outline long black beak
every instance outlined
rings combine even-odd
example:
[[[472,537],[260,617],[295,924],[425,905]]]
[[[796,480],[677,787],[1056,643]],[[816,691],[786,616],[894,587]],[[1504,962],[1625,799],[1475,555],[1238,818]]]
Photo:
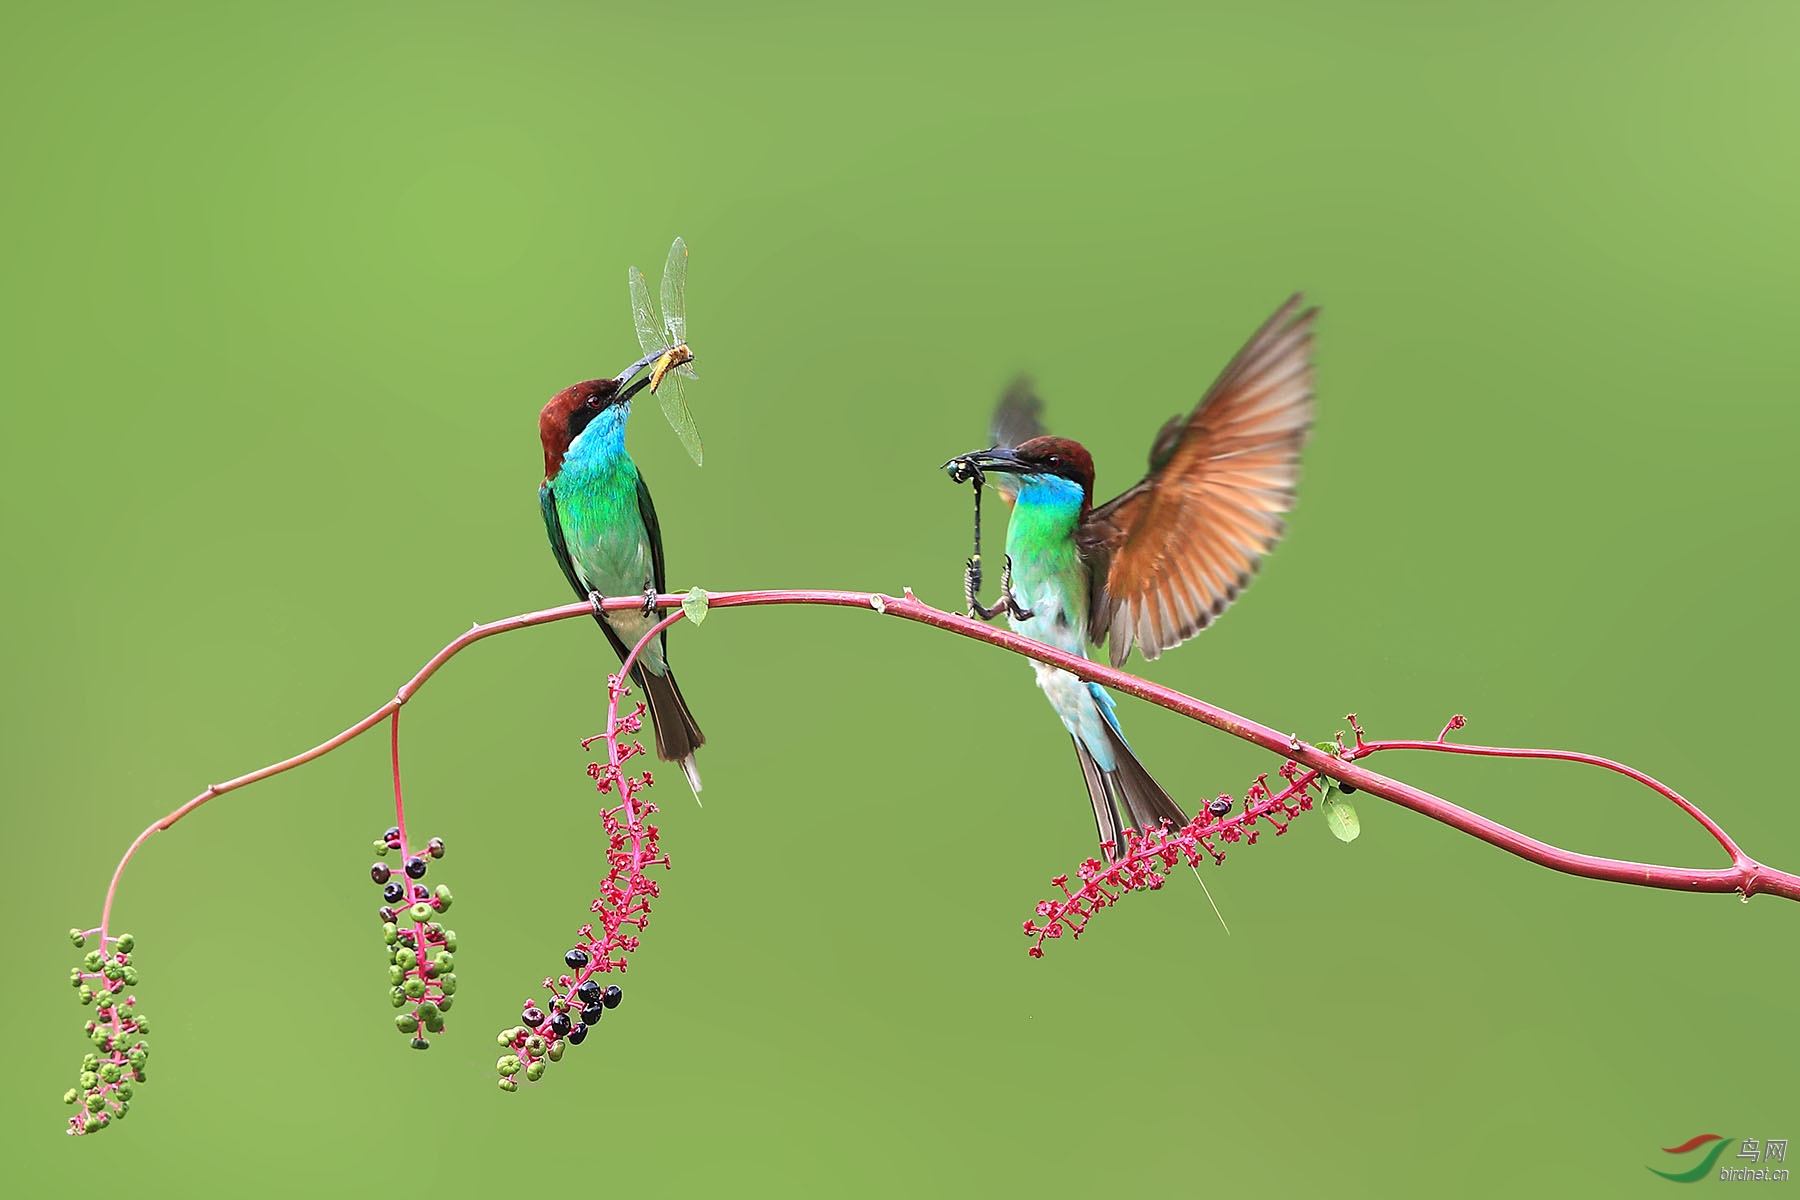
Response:
[[[951,459],[940,468],[948,472],[953,482],[960,484],[974,478],[983,477],[989,472],[1024,474],[1032,473],[1035,468],[1017,455],[1011,448],[992,448],[967,453]]]
[[[661,357],[664,351],[658,351],[646,355],[638,360],[615,377],[615,384],[622,386],[640,371],[644,369]]]
[[[628,401],[638,392],[648,385],[651,377],[647,376],[636,380],[615,395],[614,403],[622,403]]]

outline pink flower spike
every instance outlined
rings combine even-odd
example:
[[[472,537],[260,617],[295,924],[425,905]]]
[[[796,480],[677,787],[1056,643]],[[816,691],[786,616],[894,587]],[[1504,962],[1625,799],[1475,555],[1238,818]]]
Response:
[[[529,1035],[513,1044],[497,1063],[502,1090],[517,1091],[520,1076],[534,1083],[572,1047],[582,1045],[603,1013],[620,1003],[623,991],[617,984],[601,986],[596,975],[625,971],[641,940],[624,929],[645,930],[659,886],[644,873],[652,867],[668,868],[670,858],[659,848],[660,829],[647,819],[658,810],[643,794],[654,783],[649,771],[627,775],[620,764],[643,751],[642,744],[622,742],[621,737],[640,728],[643,705],[622,718],[616,711],[628,665],[609,680],[610,707],[603,739],[607,747],[606,763],[590,765],[588,773],[600,795],[617,793],[621,802],[600,812],[601,828],[607,840],[607,872],[589,909],[597,919],[578,926],[576,944],[563,955],[570,972],[561,976],[546,1007],[527,1005],[522,1014]],[[667,618],[639,643],[639,649],[671,619]]]

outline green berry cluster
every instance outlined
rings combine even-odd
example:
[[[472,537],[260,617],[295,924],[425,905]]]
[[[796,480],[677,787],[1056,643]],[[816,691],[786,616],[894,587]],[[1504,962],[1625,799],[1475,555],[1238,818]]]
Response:
[[[450,909],[454,897],[446,884],[429,888],[422,882],[432,861],[446,854],[444,840],[433,837],[427,844],[424,855],[409,854],[401,828],[393,827],[374,843],[378,857],[386,858],[390,851],[398,851],[401,865],[397,872],[380,859],[369,868],[372,880],[383,889],[384,904],[378,910],[389,960],[390,999],[394,1008],[407,1010],[395,1017],[395,1025],[415,1049],[429,1049],[427,1034],[437,1034],[445,1028],[444,1014],[451,1009],[457,984],[453,966],[458,936],[435,919]]]
[[[147,1019],[137,1008],[136,997],[124,992],[138,983],[138,973],[132,959],[136,941],[131,934],[99,937],[96,949],[87,949],[91,933],[71,928],[69,937],[76,948],[87,951],[81,963],[71,970],[70,980],[82,1005],[94,1009],[94,1017],[85,1023],[84,1031],[94,1047],[83,1059],[78,1085],[64,1093],[65,1103],[79,1107],[76,1115],[69,1119],[67,1133],[81,1135],[102,1129],[127,1115],[136,1085],[144,1082],[148,1048],[139,1035],[148,1033]]]

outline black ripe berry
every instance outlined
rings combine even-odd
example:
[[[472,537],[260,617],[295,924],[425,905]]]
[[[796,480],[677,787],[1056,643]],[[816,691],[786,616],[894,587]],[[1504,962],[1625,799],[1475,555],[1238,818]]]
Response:
[[[567,1035],[567,1040],[572,1044],[579,1044],[584,1041],[588,1033],[588,1027],[584,1024],[574,1024]]]
[[[1348,795],[1356,793],[1358,789],[1355,785],[1343,782],[1339,782],[1338,787],[1343,794]]]
[[[1232,807],[1232,800],[1222,796],[1209,802],[1207,806],[1208,812],[1215,817],[1222,817],[1229,813]]]
[[[397,921],[398,913],[391,907],[383,906],[378,910],[380,918],[383,923],[392,923]]]
[[[604,1015],[605,1009],[602,1003],[593,1003],[584,1007],[581,1012],[581,1018],[584,1023],[591,1026],[598,1023]]]
[[[581,984],[576,990],[577,994],[584,1004],[592,1004],[600,999],[602,992],[602,987],[597,981],[590,979]]]
[[[616,984],[607,986],[603,994],[603,1003],[606,1008],[616,1008],[622,1000],[622,988]]]
[[[578,946],[565,954],[565,962],[570,970],[579,970],[588,965],[590,960],[588,953]]]
[[[545,1018],[543,1012],[534,1005],[525,1008],[522,1014],[523,1023],[535,1029],[542,1024]]]
[[[400,831],[397,826],[389,828],[384,834],[382,839],[388,844],[397,846],[400,840]]]
[[[404,899],[406,892],[405,886],[397,881],[389,881],[383,889],[384,900],[391,904],[398,904]]]
[[[551,1028],[560,1036],[566,1036],[571,1032],[572,1022],[567,1014],[558,1012],[552,1015],[550,1022]]]
[[[392,874],[391,870],[386,864],[378,862],[373,864],[370,871],[373,881],[378,884],[384,884],[388,882]]]
[[[426,861],[420,857],[415,856],[407,859],[404,865],[405,872],[408,877],[415,880],[422,878],[426,874],[427,866]]]
[[[445,844],[441,838],[434,837],[427,843],[427,851],[432,858],[442,858],[445,853]]]

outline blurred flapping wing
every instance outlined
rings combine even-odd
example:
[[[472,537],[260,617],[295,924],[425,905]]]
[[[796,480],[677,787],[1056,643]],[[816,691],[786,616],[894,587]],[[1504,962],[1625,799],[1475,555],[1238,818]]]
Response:
[[[1011,449],[1046,432],[1041,419],[1043,405],[1029,376],[1020,375],[1012,381],[996,406],[990,429],[991,446]]]
[[[1043,406],[1030,377],[1022,374],[1012,381],[996,406],[990,425],[989,437],[992,447],[1009,449],[1046,432],[1041,417]],[[1016,500],[1016,489],[1001,479],[995,479],[994,487],[1009,505]]]

